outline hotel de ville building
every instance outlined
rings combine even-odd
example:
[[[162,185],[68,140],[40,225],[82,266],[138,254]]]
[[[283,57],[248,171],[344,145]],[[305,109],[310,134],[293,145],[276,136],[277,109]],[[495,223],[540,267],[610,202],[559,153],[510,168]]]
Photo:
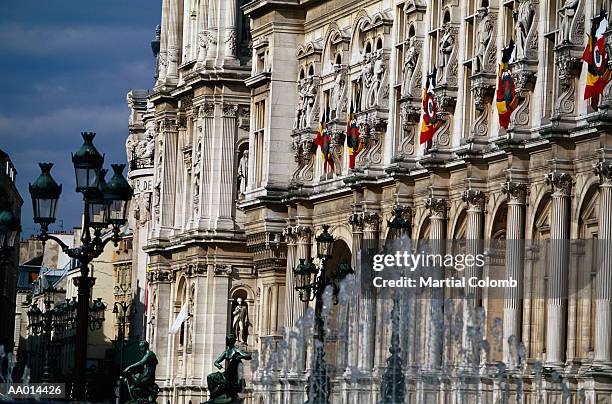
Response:
[[[126,145],[133,187],[134,269],[139,285],[146,285],[146,336],[159,361],[156,376],[160,403],[200,403],[208,400],[207,375],[216,370],[212,364],[226,348],[225,336],[234,333],[242,350],[252,354],[252,361],[243,361],[245,404],[302,403],[315,394],[312,382],[320,368],[314,363],[322,341],[313,342],[313,301],[305,303],[295,288],[301,283],[294,271],[302,259],[335,274],[346,271],[342,285],[322,295],[326,333],[322,340],[330,403],[612,403],[612,85],[610,81],[612,30],[604,14],[612,5],[598,0],[162,0],[162,18],[153,46],[157,61],[155,87],[127,94],[131,112]],[[498,299],[482,287],[468,303],[452,297],[463,292],[443,290],[443,296],[404,301],[391,313],[396,304],[359,285],[369,269],[360,256],[364,239],[382,245],[393,236],[393,215],[412,242],[450,239],[455,253],[474,245],[485,256],[479,277],[494,273],[517,280],[518,287],[503,289]],[[317,260],[317,239],[326,224],[334,239],[331,259]],[[390,373],[399,399],[389,399]],[[456,275],[456,268],[446,267],[443,273]]]

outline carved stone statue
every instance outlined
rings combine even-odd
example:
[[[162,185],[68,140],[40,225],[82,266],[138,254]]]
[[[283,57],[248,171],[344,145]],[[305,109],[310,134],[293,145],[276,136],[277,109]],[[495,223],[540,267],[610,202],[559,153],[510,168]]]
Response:
[[[206,57],[209,39],[208,40],[209,35],[209,31],[201,31],[198,35],[198,41],[197,60],[200,62],[204,61]]]
[[[579,4],[579,0],[566,0],[563,6],[558,11],[561,17],[560,31],[562,36],[561,37],[561,43],[570,43],[571,25],[575,16],[576,10]]]
[[[297,84],[298,102],[297,102],[295,118],[294,123],[294,129],[302,129],[303,118],[306,112],[306,97],[307,93],[306,86],[306,79],[300,79]]]
[[[149,348],[149,344],[145,341],[140,341],[139,346],[142,356],[137,362],[129,366],[123,370],[123,380],[127,387],[130,395],[130,400],[126,402],[129,404],[136,404],[155,403],[159,392],[159,388],[155,382],[155,373],[158,362],[156,355]]]
[[[234,334],[237,338],[237,341],[241,343],[246,343],[247,339],[247,331],[249,323],[248,316],[248,308],[246,304],[241,297],[236,299],[236,305],[232,314],[232,330]]]
[[[381,48],[375,52],[373,67],[371,84],[370,88],[369,93],[370,106],[379,106],[379,95],[385,70],[384,62],[383,57],[383,52]]]
[[[244,195],[246,188],[248,180],[248,151],[246,148],[243,152],[238,165],[237,179],[238,183],[238,191],[239,197]]]
[[[534,13],[532,5],[532,0],[521,0],[518,9],[515,15],[516,17],[515,33],[516,43],[516,56],[518,60],[526,57],[527,43],[527,38],[533,22]]]
[[[228,404],[241,402],[238,398],[238,394],[243,391],[246,384],[243,378],[239,377],[239,367],[242,360],[251,360],[251,355],[244,352],[235,346],[236,340],[236,335],[228,335],[226,338],[226,349],[217,359],[213,365],[220,370],[224,367],[220,364],[225,360],[225,371],[212,373],[207,376],[207,382],[210,398],[206,403],[213,404]]]
[[[373,72],[374,68],[373,67],[373,57],[369,54],[365,54],[364,57],[361,74],[362,78],[362,83],[364,88],[369,88],[372,80]]]
[[[126,153],[128,161],[133,161],[131,160],[135,157],[134,154],[135,150],[138,142],[135,140],[133,134],[130,133],[127,138],[125,143]]]
[[[303,118],[304,120],[302,128],[305,128],[309,126],[309,122],[312,116],[312,112],[315,104],[315,101],[318,89],[317,88],[317,84],[313,77],[309,77],[306,82],[306,94],[305,103],[306,101],[305,113]]]
[[[342,71],[340,65],[334,65],[335,73],[336,73],[334,81],[334,85],[332,89],[330,104],[331,110],[336,112],[336,117],[338,116],[340,111],[341,105],[341,100],[342,94],[344,87],[344,80],[342,76]]]
[[[475,72],[482,71],[485,63],[486,51],[491,40],[494,27],[486,7],[483,7],[478,9],[479,22],[477,32],[477,38],[476,61]]]
[[[446,77],[446,68],[449,64],[450,58],[455,46],[455,39],[452,33],[451,24],[447,22],[442,26],[443,33],[442,37],[439,42],[439,53],[440,57],[439,64],[439,69],[442,77]]]
[[[405,54],[404,61],[403,72],[402,95],[406,95],[410,94],[410,82],[414,73],[418,59],[419,55],[418,48],[417,50],[415,37],[414,36],[409,39],[408,46]]]

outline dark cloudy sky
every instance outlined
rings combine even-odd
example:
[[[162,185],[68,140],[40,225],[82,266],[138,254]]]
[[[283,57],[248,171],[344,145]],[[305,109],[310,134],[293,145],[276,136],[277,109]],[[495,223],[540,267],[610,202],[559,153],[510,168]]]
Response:
[[[26,186],[39,175],[37,161],[50,161],[56,163],[52,172],[58,182],[64,185],[58,215],[65,229],[80,224],[81,200],[74,190],[75,182],[70,156],[81,144],[80,131],[97,131],[96,144],[100,152],[106,154],[105,165],[115,162],[125,162],[124,142],[127,135],[128,110],[124,98],[130,89],[151,88],[155,65],[149,44],[160,18],[161,0],[0,0],[0,148],[10,155],[18,172],[18,186],[25,202],[22,211],[22,224],[24,236],[34,233],[30,198]]]

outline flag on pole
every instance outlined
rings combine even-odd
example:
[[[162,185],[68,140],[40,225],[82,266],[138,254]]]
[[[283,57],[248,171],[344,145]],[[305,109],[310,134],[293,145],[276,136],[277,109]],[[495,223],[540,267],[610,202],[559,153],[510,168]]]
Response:
[[[590,98],[595,109],[598,105],[599,97],[612,77],[612,73],[608,67],[608,57],[605,45],[605,38],[603,34],[607,28],[608,23],[605,14],[602,9],[599,15],[593,19],[591,30],[582,58],[587,64],[587,74],[584,95],[585,100]]]
[[[176,334],[179,330],[184,321],[187,319],[188,315],[188,308],[186,303],[184,303],[181,308],[174,322],[170,328],[169,330],[169,334]]]
[[[352,102],[348,115],[347,120],[346,143],[349,154],[349,168],[352,169],[355,167],[355,158],[358,153],[362,150],[363,146],[360,141],[359,136],[359,128],[358,130],[355,114]]]
[[[333,170],[334,164],[331,155],[331,134],[327,126],[327,122],[329,121],[329,113],[327,107],[322,115],[317,135],[315,139],[315,144],[320,147],[322,153],[322,157],[324,162],[324,173],[327,173],[328,169]]]
[[[431,73],[427,78],[423,93],[423,117],[420,135],[420,143],[422,144],[431,141],[436,131],[442,126],[443,122],[438,116],[437,111],[437,106],[434,95],[434,90],[436,83],[436,77],[437,71],[435,67]]]
[[[500,127],[508,128],[510,121],[510,115],[516,108],[518,104],[518,98],[515,93],[515,85],[511,74],[512,72],[510,65],[511,58],[515,45],[512,39],[507,47],[502,50],[502,59],[499,66],[498,73],[498,80],[496,94],[496,105],[498,113]]]

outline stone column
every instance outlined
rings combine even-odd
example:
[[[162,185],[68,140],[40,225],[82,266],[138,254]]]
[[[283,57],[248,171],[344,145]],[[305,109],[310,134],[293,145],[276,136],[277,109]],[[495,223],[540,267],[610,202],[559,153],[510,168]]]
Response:
[[[429,303],[428,318],[426,323],[427,345],[427,369],[433,369],[437,368],[441,365],[443,342],[443,334],[441,325],[444,319],[442,314],[443,302],[443,288],[431,288],[429,291],[429,298],[425,301]],[[434,197],[426,198],[425,205],[430,213],[430,246],[432,254],[444,255],[444,239],[446,234],[447,202],[445,199]],[[443,268],[429,268],[429,274],[424,274],[424,276],[430,276],[435,279],[441,279],[443,276]]]
[[[176,118],[164,118],[161,122],[161,129],[164,142],[163,172],[161,206],[161,222],[162,232],[161,236],[167,236],[174,224],[175,210],[176,173],[178,150],[178,130]]]
[[[521,322],[521,303],[523,276],[524,242],[525,210],[526,196],[527,186],[522,183],[508,182],[502,185],[502,191],[507,197],[506,251],[506,272],[505,277],[508,281],[511,278],[517,280],[518,284],[516,288],[509,287],[504,290],[503,339],[503,360],[506,364],[510,364],[510,347],[508,340],[511,336],[515,336],[518,340],[521,336],[520,326]]]
[[[599,162],[595,168],[595,172],[600,176],[600,205],[598,241],[599,259],[600,264],[596,276],[597,290],[595,320],[595,353],[594,362],[605,367],[612,367],[612,243],[612,162]]]
[[[168,30],[169,14],[170,0],[163,0],[162,3],[161,28],[160,35],[160,52],[158,56],[158,77],[156,85],[162,84],[166,81],[167,67],[167,60],[168,38]]]
[[[167,0],[169,5],[168,16],[168,27],[167,34],[168,38],[167,59],[166,81],[176,81],[178,78],[178,67],[180,56],[180,49],[179,20],[178,15],[179,7],[178,0]]]
[[[218,8],[218,4],[216,3],[220,0],[208,0],[208,16],[207,25],[208,29],[205,30],[204,33],[207,43],[207,49],[205,57],[206,60],[214,60],[217,55],[217,34],[218,24],[217,20]]]
[[[361,249],[363,237],[363,213],[353,213],[348,218],[348,222],[351,226],[352,230],[352,260],[351,264],[355,271],[356,289],[352,296],[350,301],[348,341],[347,366],[345,372],[349,376],[351,371],[359,366],[359,361],[358,354],[360,350],[359,343],[360,313],[360,299],[361,289],[358,285],[362,282],[361,277]]]
[[[467,205],[466,247],[466,254],[475,257],[483,252],[484,224],[484,214],[485,196],[482,191],[474,189],[468,189],[462,193],[462,199]],[[474,261],[471,265],[466,265],[464,274],[458,274],[464,276],[466,280],[464,291],[465,295],[463,299],[463,325],[461,345],[465,352],[470,352],[470,346],[471,342],[469,334],[469,329],[474,326],[474,320],[476,317],[476,309],[480,306],[480,302],[482,294],[480,288],[470,286],[467,280],[471,278],[482,278],[482,267],[478,267]]]
[[[359,367],[361,371],[371,372],[374,367],[380,368],[384,366],[384,358],[379,357],[375,362],[376,344],[376,335],[383,336],[382,330],[375,325],[386,326],[386,324],[381,324],[382,318],[375,318],[376,299],[367,288],[361,296],[360,305],[360,320],[364,325],[359,344]],[[366,244],[362,247],[371,248],[378,248],[380,216],[374,212],[363,212],[363,238]],[[362,266],[361,271],[366,270],[370,270],[370,268],[364,269]],[[356,258],[360,261],[360,256]]]
[[[210,200],[211,188],[210,190],[211,178],[211,163],[213,156],[213,134],[214,122],[215,104],[208,102],[199,107],[199,123],[201,130],[200,158],[199,163],[201,166],[199,176],[199,182],[194,173],[194,206],[197,200],[198,208],[194,210],[199,211],[198,228],[207,230],[210,226],[211,211]]]
[[[221,141],[220,169],[219,194],[219,215],[217,221],[217,228],[233,228],[234,224],[233,217],[234,201],[235,203],[234,182],[235,175],[234,170],[234,146],[236,139],[236,133],[237,125],[236,121],[238,105],[232,104],[224,104],[222,109],[223,115],[223,121]]]
[[[299,259],[296,253],[297,251],[295,227],[291,226],[287,226],[284,231],[287,247],[286,272],[285,280],[286,284],[285,303],[285,326],[288,328],[292,328],[295,324],[296,319],[294,317],[294,307],[298,299],[294,290],[295,286],[293,271]]]
[[[236,9],[237,5],[235,0],[225,1],[226,7],[225,18],[225,59],[229,59],[232,60],[236,59],[237,41],[236,18]]]
[[[553,367],[564,366],[566,326],[567,295],[568,251],[570,209],[570,201],[572,181],[570,174],[556,171],[546,175],[546,182],[552,189],[552,202],[550,214],[550,252],[548,265],[549,273],[547,292],[547,310],[546,365]]]

